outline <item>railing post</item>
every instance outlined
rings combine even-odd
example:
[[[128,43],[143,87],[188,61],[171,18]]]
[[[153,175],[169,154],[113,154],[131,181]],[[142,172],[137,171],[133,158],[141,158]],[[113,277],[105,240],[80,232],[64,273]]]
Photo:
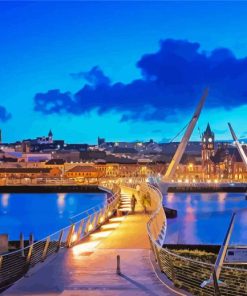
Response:
[[[91,223],[92,227],[91,231],[95,229],[96,225],[97,216],[97,212],[94,212],[93,214],[93,218]]]
[[[29,245],[32,245],[34,242],[34,237],[32,233],[30,233],[29,238]]]
[[[24,250],[24,237],[22,231],[20,234],[20,242],[21,256],[24,257],[25,257]]]
[[[31,262],[31,258],[33,249],[33,244],[29,246],[28,255],[27,253],[26,262],[26,268],[25,272],[27,272],[29,268]]]
[[[0,256],[0,269],[1,271],[3,260],[3,256]]]
[[[61,247],[61,243],[63,234],[64,231],[62,229],[59,236],[58,245],[56,251],[57,253]]]
[[[90,225],[91,219],[91,215],[89,215],[85,224],[84,233],[84,235],[88,233],[88,229]]]
[[[69,248],[70,247],[72,243],[72,239],[75,227],[75,224],[72,224],[69,231],[66,244],[67,248]]]
[[[156,255],[157,262],[160,269],[160,271],[162,271],[162,267],[159,254],[159,251],[155,243],[154,246],[154,247]]]
[[[46,240],[46,241],[43,252],[41,261],[44,262],[45,258],[46,258],[49,245],[50,241],[50,236],[48,236]]]
[[[172,281],[174,285],[175,283],[175,274],[174,267],[173,263],[169,254],[168,253],[168,258],[170,265],[171,269]]]
[[[77,234],[79,240],[83,229],[83,226],[85,221],[83,218],[80,223],[79,228]]]

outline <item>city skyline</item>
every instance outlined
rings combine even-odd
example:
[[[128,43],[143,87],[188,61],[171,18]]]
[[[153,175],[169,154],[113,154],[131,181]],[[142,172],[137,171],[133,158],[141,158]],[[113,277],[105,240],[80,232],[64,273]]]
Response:
[[[1,36],[4,45],[1,49],[1,65],[0,75],[2,94],[0,116],[4,142],[11,142],[23,138],[32,138],[45,134],[51,127],[57,138],[62,138],[69,142],[82,143],[95,143],[98,135],[110,141],[129,141],[153,139],[158,142],[173,138],[189,120],[193,110],[205,86],[209,84],[210,92],[198,126],[203,131],[209,121],[219,140],[231,139],[226,122],[231,122],[239,138],[246,138],[245,118],[246,104],[244,78],[247,72],[246,61],[245,13],[247,9],[246,3],[187,3],[159,2],[151,5],[147,2],[123,3],[99,3],[91,2],[65,3],[42,3],[38,2],[6,3],[1,2]],[[178,71],[167,71],[168,60]],[[197,128],[191,140],[200,140]],[[180,62],[181,57],[188,61],[186,65]],[[177,58],[169,60],[170,54]],[[217,71],[208,71],[216,66]],[[216,25],[218,32],[213,32]],[[136,23],[136,15],[140,19]],[[176,72],[180,73],[179,80]],[[195,67],[191,69],[193,62]]]

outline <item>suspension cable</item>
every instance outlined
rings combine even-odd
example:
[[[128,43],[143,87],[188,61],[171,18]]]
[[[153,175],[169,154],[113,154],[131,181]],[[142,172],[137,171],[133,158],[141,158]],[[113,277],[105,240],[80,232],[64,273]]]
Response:
[[[171,143],[187,128],[190,123],[189,121],[175,136],[176,137],[174,137],[168,142]]]

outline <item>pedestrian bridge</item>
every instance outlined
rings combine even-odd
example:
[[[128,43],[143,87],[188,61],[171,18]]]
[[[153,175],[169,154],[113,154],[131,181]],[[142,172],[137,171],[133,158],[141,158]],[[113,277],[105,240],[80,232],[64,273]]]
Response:
[[[150,191],[157,201],[153,202],[146,215],[143,210],[139,201],[138,202],[134,214],[112,216],[103,224],[93,232],[83,239],[76,242],[71,242],[71,248],[61,247],[60,250],[51,256],[47,256],[45,262],[37,264],[27,272],[27,274],[18,281],[11,287],[4,292],[3,295],[111,295],[152,295],[171,295],[175,293],[160,281],[156,274],[150,248],[150,239],[147,230],[147,224],[150,218],[150,214],[156,209],[159,203],[160,197],[153,189],[143,185],[141,190]],[[122,196],[131,196],[133,193],[139,200],[141,193],[130,187],[121,186],[121,193],[119,203]],[[120,255],[120,275],[116,274],[117,262],[117,255]],[[80,229],[75,225],[73,234],[69,233],[72,238]],[[33,257],[38,256],[33,253]]]
[[[220,279],[225,284],[219,287],[215,284],[201,287],[202,282],[211,277],[215,265],[180,256],[162,247],[166,232],[167,223],[162,204],[162,195],[156,187],[142,183],[129,186],[122,185],[118,188],[111,188],[114,192],[106,207],[98,210],[88,216],[76,222],[69,227],[45,239],[23,249],[1,257],[0,284],[5,283],[5,288],[12,282],[17,280],[13,285],[4,291],[3,295],[112,295],[192,295],[216,295],[219,291],[223,295],[247,295],[246,281],[247,275],[247,270],[222,266],[221,270]],[[137,198],[137,206],[134,214],[123,215],[118,211],[122,197],[130,197],[133,193]],[[148,208],[148,212],[144,214],[140,201],[143,195],[148,193],[151,199],[151,204]],[[120,265],[117,266],[117,255],[120,255]]]

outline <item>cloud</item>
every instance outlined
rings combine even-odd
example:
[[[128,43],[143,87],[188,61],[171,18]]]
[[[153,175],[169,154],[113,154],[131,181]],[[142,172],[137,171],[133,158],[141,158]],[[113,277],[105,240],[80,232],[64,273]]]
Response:
[[[160,49],[156,52],[142,56],[136,65],[142,73],[142,78],[126,84],[120,82],[112,83],[99,67],[93,67],[90,71],[71,74],[74,79],[84,79],[86,83],[78,92],[72,95],[70,92],[62,93],[58,90],[51,90],[46,93],[36,94],[34,98],[35,110],[44,113],[58,113],[65,112],[73,114],[84,114],[96,109],[100,115],[112,111],[121,114],[121,121],[160,121],[167,120],[171,121],[177,118],[178,114],[185,113],[195,106],[205,86],[210,86],[210,93],[207,102],[207,108],[223,107],[229,109],[243,105],[247,103],[247,58],[238,59],[228,48],[218,48],[210,52],[200,50],[200,44],[183,40],[166,39],[160,42]]]
[[[8,111],[4,108],[6,107],[0,106],[0,121],[4,122],[8,121],[11,117],[11,114],[7,112]]]
[[[97,65],[88,72],[71,73],[70,76],[74,79],[83,79],[93,86],[106,85],[110,84],[110,80]]]
[[[61,93],[59,89],[55,89],[53,90],[49,90],[48,92],[44,93],[37,93],[35,96],[35,111],[42,111],[42,113],[48,114],[57,113],[61,113],[64,111],[69,113],[73,113],[75,112],[74,107],[74,105],[72,101],[72,96],[70,92]]]

